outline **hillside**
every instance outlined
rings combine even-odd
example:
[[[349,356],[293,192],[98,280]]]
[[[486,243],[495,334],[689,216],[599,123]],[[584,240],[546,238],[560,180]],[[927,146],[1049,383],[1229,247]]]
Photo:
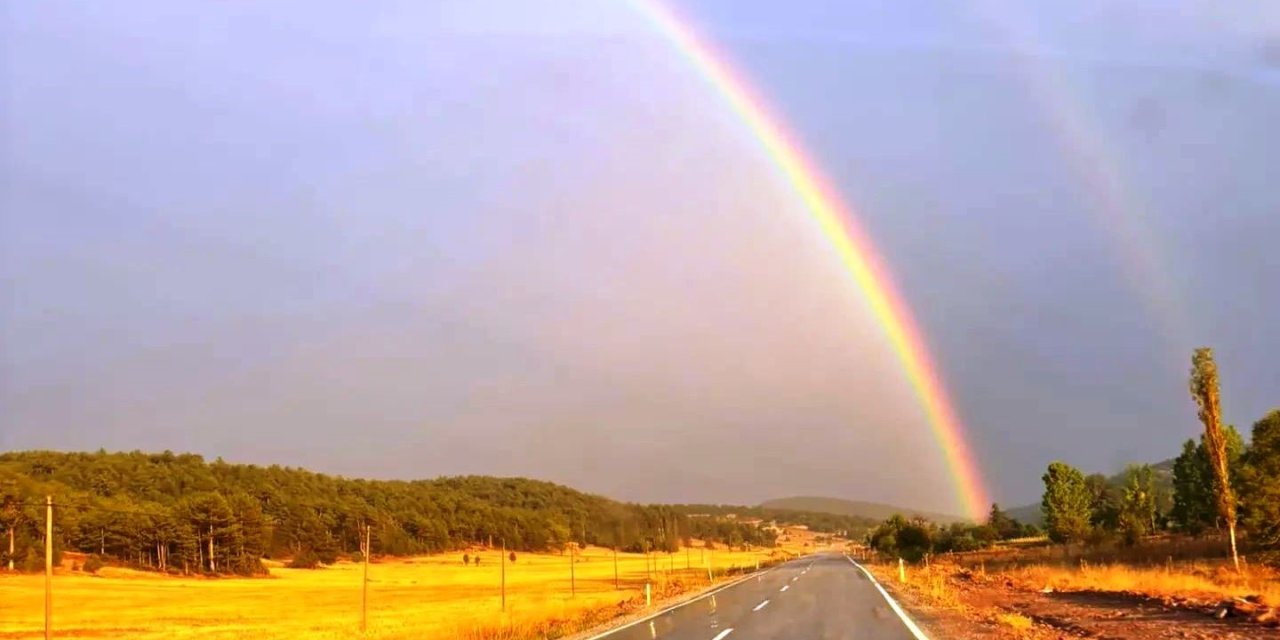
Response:
[[[760,506],[765,509],[788,510],[825,513],[862,518],[878,522],[897,514],[909,517],[921,517],[942,524],[968,521],[960,516],[899,507],[886,504],[826,497],[806,496],[797,496],[764,501]]]
[[[307,563],[326,562],[359,549],[362,527],[372,525],[373,549],[379,555],[407,555],[503,544],[515,550],[552,550],[583,543],[640,551],[655,549],[674,550],[685,537],[732,545],[773,546],[774,533],[756,524],[725,518],[691,518],[673,506],[624,503],[547,482],[526,479],[472,476],[410,481],[373,481],[321,474],[297,468],[209,462],[197,454],[28,451],[0,454],[0,529],[14,529],[17,560],[38,552],[45,494],[55,497],[56,549],[96,553],[163,570],[180,568],[215,573],[259,573],[261,558],[303,558]]]

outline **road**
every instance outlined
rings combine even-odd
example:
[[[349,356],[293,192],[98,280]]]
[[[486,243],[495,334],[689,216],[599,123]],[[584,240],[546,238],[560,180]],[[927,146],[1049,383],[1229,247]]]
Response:
[[[909,622],[861,569],[845,556],[838,554],[823,554],[795,560],[627,626],[596,636],[593,640],[925,640],[925,636],[909,628]]]

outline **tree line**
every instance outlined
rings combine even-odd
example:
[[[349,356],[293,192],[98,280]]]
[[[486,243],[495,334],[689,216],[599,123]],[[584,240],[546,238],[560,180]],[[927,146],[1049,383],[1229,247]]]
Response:
[[[993,503],[985,523],[957,522],[942,526],[923,518],[910,518],[900,515],[891,516],[866,534],[865,539],[867,546],[876,551],[891,557],[900,557],[908,561],[916,562],[930,554],[973,551],[992,547],[999,541],[1038,536],[1041,532],[1035,525],[1025,524],[1010,516],[997,505]]]
[[[0,454],[0,557],[0,562],[16,568],[43,568],[44,495],[55,496],[54,552],[71,549],[158,571],[249,575],[263,572],[262,558],[291,559],[300,567],[333,562],[343,555],[359,555],[363,526],[371,527],[372,554],[400,556],[505,544],[510,549],[522,551],[560,550],[573,543],[615,547],[625,551],[673,551],[693,537],[724,545],[773,546],[776,535],[767,527],[719,517],[690,518],[688,510],[672,506],[623,503],[534,479],[471,476],[412,481],[373,481],[320,474],[297,468],[208,462],[196,454],[153,453],[72,453],[33,451]]]
[[[1130,465],[1118,485],[1098,480],[1098,476],[1085,476],[1077,469],[1059,460],[1051,463],[1043,477],[1045,488],[1042,503],[1045,530],[1054,542],[1092,542],[1118,537],[1128,544],[1138,544],[1144,536],[1160,531],[1176,531],[1196,536],[1210,530],[1227,533],[1235,557],[1237,524],[1242,535],[1261,548],[1280,547],[1280,409],[1272,410],[1253,424],[1248,445],[1233,426],[1221,424],[1220,390],[1216,365],[1210,349],[1197,349],[1193,355],[1189,387],[1205,432],[1197,439],[1187,439],[1172,466],[1172,495],[1166,499],[1156,482],[1152,465]]]

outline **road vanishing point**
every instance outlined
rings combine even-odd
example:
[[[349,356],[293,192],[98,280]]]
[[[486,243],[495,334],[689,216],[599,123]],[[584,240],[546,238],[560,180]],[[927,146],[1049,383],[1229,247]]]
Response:
[[[803,557],[746,577],[698,597],[623,626],[594,636],[588,640],[927,640],[927,636],[865,569],[846,556],[837,553]]]

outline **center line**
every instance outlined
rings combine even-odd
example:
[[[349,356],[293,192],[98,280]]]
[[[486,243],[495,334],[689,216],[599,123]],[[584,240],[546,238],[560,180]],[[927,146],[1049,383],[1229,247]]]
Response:
[[[785,585],[779,590],[782,592],[784,592],[788,590],[790,585]]]
[[[768,602],[771,602],[767,599],[755,607],[754,607],[752,611],[755,612],[760,610],[770,603]]]
[[[733,630],[733,628],[727,628],[715,636],[712,640],[721,640],[730,634]]]
[[[795,576],[797,577],[794,577],[790,580],[793,582],[797,580],[799,576]]]

